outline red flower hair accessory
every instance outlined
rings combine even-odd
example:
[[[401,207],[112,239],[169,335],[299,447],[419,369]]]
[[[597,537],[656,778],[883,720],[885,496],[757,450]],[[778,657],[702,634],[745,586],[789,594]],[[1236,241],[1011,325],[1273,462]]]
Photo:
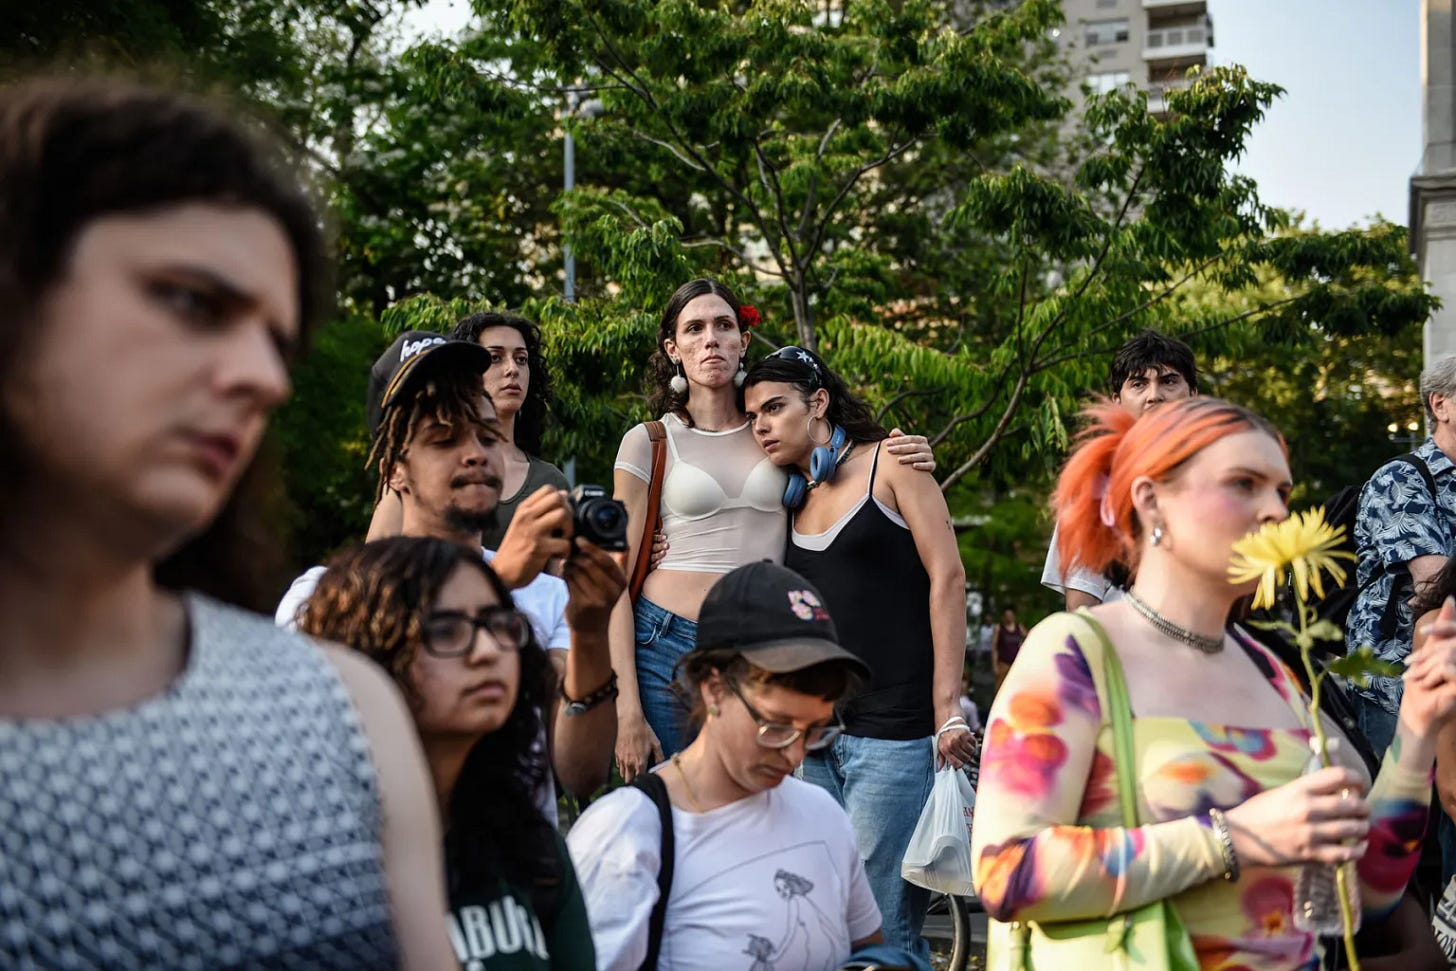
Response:
[[[740,325],[747,330],[757,326],[761,321],[761,317],[758,310],[755,306],[745,304],[740,306],[739,315]]]

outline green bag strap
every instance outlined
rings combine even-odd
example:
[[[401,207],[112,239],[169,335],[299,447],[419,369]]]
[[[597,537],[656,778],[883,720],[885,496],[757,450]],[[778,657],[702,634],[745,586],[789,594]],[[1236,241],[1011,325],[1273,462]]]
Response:
[[[1131,829],[1138,826],[1135,781],[1135,750],[1130,702],[1121,665],[1116,652],[1104,628],[1084,609],[1077,612],[1097,636],[1102,651],[1104,688],[1107,697],[1103,699],[1113,736],[1114,762],[1120,803],[1125,827]]]

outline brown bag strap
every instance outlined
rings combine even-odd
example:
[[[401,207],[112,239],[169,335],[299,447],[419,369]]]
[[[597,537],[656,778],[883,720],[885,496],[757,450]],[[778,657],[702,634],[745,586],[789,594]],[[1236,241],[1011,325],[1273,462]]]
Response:
[[[661,522],[660,503],[666,457],[666,428],[662,421],[650,421],[645,424],[652,447],[652,459],[646,515],[629,586],[629,595],[632,602],[637,600],[650,570],[651,552],[654,534],[658,531]]]

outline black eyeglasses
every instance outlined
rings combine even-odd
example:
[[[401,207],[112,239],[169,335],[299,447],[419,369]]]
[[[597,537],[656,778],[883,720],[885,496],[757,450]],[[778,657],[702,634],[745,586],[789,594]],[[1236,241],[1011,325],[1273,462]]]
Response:
[[[426,615],[424,629],[424,646],[427,652],[437,657],[446,658],[460,657],[469,654],[474,645],[477,632],[486,631],[502,651],[518,652],[530,637],[527,619],[514,609],[507,607],[491,607],[474,616],[458,611],[436,611]]]
[[[758,726],[757,743],[763,747],[778,750],[789,747],[803,735],[806,751],[815,751],[823,749],[845,730],[841,723],[818,726],[801,729],[791,725],[771,723],[752,707],[733,680],[725,679],[729,688],[740,701]]]
[[[823,386],[824,380],[820,365],[813,354],[798,346],[792,345],[787,345],[767,355],[765,359],[778,359],[796,364],[807,369],[812,376],[812,383],[817,387]]]

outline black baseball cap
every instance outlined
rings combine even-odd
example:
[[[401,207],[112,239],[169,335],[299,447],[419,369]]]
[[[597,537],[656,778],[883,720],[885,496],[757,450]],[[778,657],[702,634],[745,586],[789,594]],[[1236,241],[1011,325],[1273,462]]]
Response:
[[[491,352],[477,343],[451,340],[438,333],[423,331],[407,331],[399,335],[371,368],[368,392],[368,428],[371,438],[375,435],[385,410],[420,381],[444,370],[455,368],[472,370],[483,375],[491,363]]]
[[[773,673],[791,673],[828,661],[846,662],[866,681],[871,671],[863,661],[839,645],[837,631],[817,589],[797,572],[765,560],[744,565],[723,576],[708,592],[698,616],[697,649],[734,649],[756,666]]]

